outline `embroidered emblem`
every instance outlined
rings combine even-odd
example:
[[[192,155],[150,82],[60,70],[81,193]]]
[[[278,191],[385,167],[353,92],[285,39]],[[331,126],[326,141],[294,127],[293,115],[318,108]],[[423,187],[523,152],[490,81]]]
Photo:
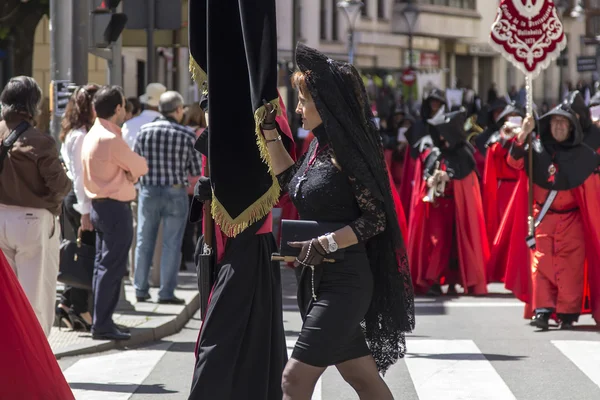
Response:
[[[558,170],[556,164],[552,163],[548,168],[548,172],[549,176],[548,178],[548,182],[553,183],[555,183],[555,177]]]

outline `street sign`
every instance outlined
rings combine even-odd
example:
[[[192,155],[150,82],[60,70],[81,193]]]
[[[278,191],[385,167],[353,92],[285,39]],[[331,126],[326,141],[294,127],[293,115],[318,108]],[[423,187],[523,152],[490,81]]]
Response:
[[[413,86],[416,81],[416,76],[415,71],[409,68],[408,68],[403,71],[401,79],[402,83],[407,86]]]
[[[577,59],[577,71],[580,72],[593,72],[597,71],[597,60],[595,56],[578,56]]]

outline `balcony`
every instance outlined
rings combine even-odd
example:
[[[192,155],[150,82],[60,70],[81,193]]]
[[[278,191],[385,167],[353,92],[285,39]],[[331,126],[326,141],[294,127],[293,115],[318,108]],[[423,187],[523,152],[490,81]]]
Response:
[[[476,0],[415,0],[414,3],[420,12],[418,20],[413,33],[419,36],[424,36],[453,39],[462,39],[478,37],[479,33],[481,16],[476,9]],[[406,21],[403,15],[403,10],[410,1],[404,0],[395,0],[392,17],[392,32],[399,34],[407,34],[409,31]]]

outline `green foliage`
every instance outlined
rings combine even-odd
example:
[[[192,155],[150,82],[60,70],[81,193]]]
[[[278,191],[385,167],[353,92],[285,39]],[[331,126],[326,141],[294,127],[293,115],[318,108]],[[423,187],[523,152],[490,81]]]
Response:
[[[7,38],[10,32],[10,28],[5,26],[1,27],[0,28],[0,40],[2,40]]]

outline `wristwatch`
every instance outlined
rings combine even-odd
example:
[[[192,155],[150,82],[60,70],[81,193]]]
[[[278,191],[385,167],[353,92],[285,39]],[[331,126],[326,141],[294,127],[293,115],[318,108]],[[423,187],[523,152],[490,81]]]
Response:
[[[328,248],[326,249],[328,253],[332,253],[338,250],[338,245],[333,237],[333,234],[331,233],[324,235],[328,242]]]

